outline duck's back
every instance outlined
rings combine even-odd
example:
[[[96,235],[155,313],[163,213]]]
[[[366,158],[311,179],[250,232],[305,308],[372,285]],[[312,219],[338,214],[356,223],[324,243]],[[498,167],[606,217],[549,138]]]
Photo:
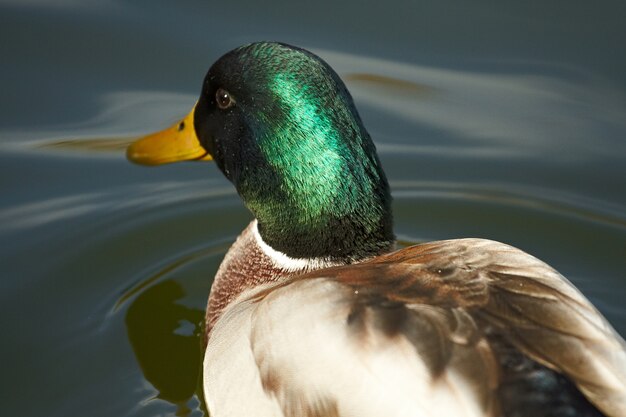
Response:
[[[369,416],[564,417],[626,416],[626,352],[623,341],[580,293],[556,271],[535,258],[509,246],[485,240],[465,239],[416,246],[363,263],[318,271],[280,283],[248,291],[226,309],[213,330],[206,353],[204,383],[207,402],[215,417],[246,415],[265,416],[318,416],[365,417]]]

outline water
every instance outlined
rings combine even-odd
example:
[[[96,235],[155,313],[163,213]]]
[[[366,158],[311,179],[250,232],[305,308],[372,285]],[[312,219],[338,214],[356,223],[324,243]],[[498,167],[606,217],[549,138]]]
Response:
[[[113,416],[204,415],[198,384],[201,356],[201,320],[211,280],[226,249],[251,218],[228,183],[211,163],[191,163],[153,168],[133,166],[124,159],[123,145],[139,134],[165,127],[191,109],[206,68],[225,51],[252,40],[276,39],[313,49],[335,67],[345,80],[378,147],[393,188],[396,230],[401,241],[412,242],[471,236],[491,238],[518,246],[555,266],[585,292],[623,336],[626,332],[626,119],[626,35],[624,2],[502,2],[422,1],[411,5],[393,1],[364,7],[358,2],[265,5],[260,2],[205,2],[0,0],[1,55],[0,100],[0,293],[3,365],[1,414],[27,416]]]

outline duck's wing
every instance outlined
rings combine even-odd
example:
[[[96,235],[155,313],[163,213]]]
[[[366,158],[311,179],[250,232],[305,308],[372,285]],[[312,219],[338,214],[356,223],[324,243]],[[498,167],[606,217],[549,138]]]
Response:
[[[626,349],[623,341],[589,302],[569,282],[549,266],[524,252],[500,243],[477,239],[465,239],[418,245],[361,264],[318,271],[260,291],[227,310],[214,329],[205,356],[205,392],[215,417],[235,415],[280,416],[328,416],[353,417],[380,416],[536,416],[601,416],[626,416]],[[578,390],[598,409],[592,407]]]

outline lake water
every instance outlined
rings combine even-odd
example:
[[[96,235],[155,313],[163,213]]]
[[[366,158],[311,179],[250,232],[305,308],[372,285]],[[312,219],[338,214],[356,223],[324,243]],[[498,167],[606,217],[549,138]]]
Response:
[[[401,241],[414,242],[470,236],[504,240],[550,263],[582,289],[622,335],[626,334],[626,131],[626,3],[619,1],[499,1],[426,0],[417,2],[388,1],[365,6],[359,1],[288,3],[125,0],[0,0],[0,246],[0,357],[3,361],[0,412],[3,416],[119,416],[204,415],[199,389],[202,315],[212,278],[229,245],[250,219],[231,186],[211,163],[187,163],[155,168],[136,167],[125,160],[123,148],[135,136],[167,126],[185,114],[194,103],[206,70],[218,56],[238,45],[255,40],[279,40],[311,49],[328,61],[345,80],[377,145],[393,189],[396,230]]]

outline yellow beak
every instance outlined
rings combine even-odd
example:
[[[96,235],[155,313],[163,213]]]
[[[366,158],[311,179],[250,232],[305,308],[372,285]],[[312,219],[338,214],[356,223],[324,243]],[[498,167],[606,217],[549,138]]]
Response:
[[[202,161],[211,161],[212,157],[201,145],[196,134],[194,126],[194,107],[190,113],[180,122],[162,131],[151,134],[139,139],[130,145],[127,149],[127,158],[131,161],[143,165],[157,165],[189,160]]]

